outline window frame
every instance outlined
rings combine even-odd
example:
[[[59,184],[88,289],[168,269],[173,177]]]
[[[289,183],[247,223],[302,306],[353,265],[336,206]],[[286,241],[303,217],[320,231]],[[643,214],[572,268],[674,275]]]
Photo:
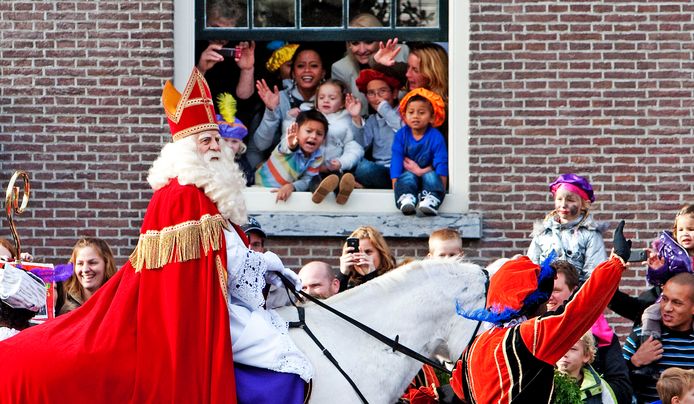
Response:
[[[349,0],[343,0],[342,27],[301,27],[301,8],[297,0],[295,0],[295,27],[253,27],[253,0],[248,0],[247,15],[248,27],[235,27],[231,28],[213,27],[207,27],[205,23],[205,2],[210,0],[195,0],[195,28],[199,39],[209,39],[247,40],[252,37],[256,41],[282,40],[287,41],[326,41],[368,40],[385,36],[391,37],[396,36],[404,41],[448,41],[448,26],[449,19],[444,18],[449,12],[449,5],[447,0],[438,0],[438,25],[434,27],[396,27],[396,20],[397,0],[391,0],[390,26],[382,28],[348,28]]]
[[[459,1],[455,0],[448,5],[449,36],[449,115],[448,120],[449,130],[449,190],[439,212],[443,214],[456,214],[467,213],[469,209],[469,70],[470,37],[469,24],[460,24],[461,21],[470,21],[468,0]],[[268,188],[250,187],[244,193],[250,213],[267,212],[275,214],[284,212],[289,213],[329,213],[337,216],[341,214],[350,215],[357,213],[391,214],[400,213],[396,210],[392,190],[355,190],[346,205],[338,205],[330,197],[320,204],[312,204],[310,192],[294,192],[287,202],[276,202],[275,194]],[[195,21],[189,17],[195,13],[195,3],[187,0],[174,0],[174,83],[177,88],[183,88],[191,71],[195,64]]]

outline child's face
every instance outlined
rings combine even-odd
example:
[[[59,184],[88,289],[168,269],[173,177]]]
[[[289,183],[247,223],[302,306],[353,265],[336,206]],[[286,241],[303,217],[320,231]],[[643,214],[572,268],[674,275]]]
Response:
[[[694,386],[690,386],[689,390],[685,392],[685,393],[678,397],[679,399],[678,403],[683,404],[694,404]],[[675,402],[674,399],[673,397],[673,402]]]
[[[225,140],[227,144],[233,151],[234,155],[238,155],[238,153],[242,143],[243,143],[242,140],[234,138],[224,138],[224,142]]]
[[[279,67],[279,73],[280,77],[282,80],[291,78],[291,71],[292,69],[291,60],[286,62]]]
[[[429,124],[433,121],[433,112],[431,106],[428,102],[421,100],[417,100],[407,103],[406,109],[405,120],[410,128],[417,131],[426,129]]]
[[[344,105],[343,95],[339,86],[332,84],[324,84],[319,87],[316,99],[317,110],[324,114],[334,113],[342,109]]]
[[[367,84],[367,88],[366,97],[369,104],[376,111],[380,102],[385,100],[388,104],[392,105],[395,95],[392,90],[385,81],[379,80],[372,80]]]
[[[559,306],[563,304],[571,295],[573,291],[569,287],[566,283],[566,278],[564,273],[557,272],[555,280],[552,293],[547,303],[547,310],[552,311],[556,310]]]
[[[677,242],[685,248],[691,255],[694,251],[694,215],[682,215],[677,218],[676,227],[676,234]]]
[[[297,137],[299,146],[306,155],[310,155],[319,149],[325,138],[326,129],[322,122],[311,120],[306,120],[298,129],[298,133]]]
[[[557,363],[557,368],[562,372],[574,377],[577,377],[580,373],[582,367],[591,359],[585,349],[583,342],[579,340],[571,347]]]
[[[560,222],[561,223],[568,223],[578,218],[580,214],[583,203],[582,198],[577,194],[560,187],[555,194],[554,198],[555,204],[555,209]]]
[[[444,240],[437,239],[429,241],[429,251],[428,258],[441,258],[462,256],[463,254],[462,244],[461,240],[449,239]]]

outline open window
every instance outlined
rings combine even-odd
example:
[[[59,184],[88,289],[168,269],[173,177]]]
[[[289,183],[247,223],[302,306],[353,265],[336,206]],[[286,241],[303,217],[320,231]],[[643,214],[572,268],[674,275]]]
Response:
[[[449,150],[449,183],[448,192],[436,218],[413,218],[414,227],[421,226],[420,220],[430,220],[423,231],[427,231],[439,221],[444,226],[461,219],[459,228],[468,228],[467,237],[481,238],[480,216],[469,212],[469,122],[469,1],[425,0],[238,0],[242,6],[235,27],[207,27],[205,12],[206,0],[198,0],[194,3],[183,0],[174,0],[174,50],[175,82],[178,87],[183,86],[194,63],[194,39],[217,39],[266,41],[271,40],[303,41],[326,40],[335,41],[335,47],[343,48],[346,40],[384,39],[396,37],[404,41],[428,41],[447,42],[449,54],[449,86],[448,146]],[[395,207],[392,190],[355,190],[346,205],[337,205],[330,197],[320,204],[313,204],[309,192],[295,192],[287,202],[275,203],[275,196],[268,188],[250,187],[245,193],[250,213],[273,218],[273,222],[292,215],[309,216],[305,222],[315,223],[316,227],[324,226],[319,218],[359,218],[363,225],[365,216],[373,216],[385,224],[391,222],[397,227],[402,227],[403,216]],[[348,20],[357,12],[370,12],[382,20],[384,28],[348,28]],[[413,228],[405,232],[407,236],[418,236],[417,230]],[[320,235],[320,228],[312,232],[300,233],[306,235]],[[323,18],[315,18],[316,10],[321,10]]]

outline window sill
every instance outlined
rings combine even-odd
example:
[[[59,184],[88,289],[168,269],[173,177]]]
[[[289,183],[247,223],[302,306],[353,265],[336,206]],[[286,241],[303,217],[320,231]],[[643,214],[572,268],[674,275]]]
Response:
[[[462,237],[468,239],[479,239],[482,235],[482,222],[480,213],[462,211],[462,204],[454,194],[447,195],[437,216],[422,217],[412,216],[405,216],[395,208],[392,190],[355,190],[345,205],[336,204],[333,195],[329,195],[321,204],[316,204],[311,201],[311,192],[294,192],[287,202],[275,202],[275,194],[266,188],[252,187],[244,191],[249,214],[257,218],[268,236],[345,236],[361,225],[373,225],[379,229],[385,237],[425,238],[436,228],[447,227],[458,229]]]

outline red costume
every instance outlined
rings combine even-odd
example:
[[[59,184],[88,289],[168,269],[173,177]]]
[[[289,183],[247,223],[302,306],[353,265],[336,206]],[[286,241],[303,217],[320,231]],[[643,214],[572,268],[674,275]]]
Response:
[[[553,389],[553,370],[555,364],[593,324],[605,308],[618,286],[624,266],[623,262],[615,257],[597,266],[588,280],[561,313],[550,312],[542,316],[500,327],[495,327],[476,337],[454,369],[451,385],[458,396],[472,403],[549,403]],[[524,299],[538,289],[540,267],[525,257],[505,263],[492,278],[487,301],[488,308],[520,310]]]
[[[227,223],[211,200],[199,189],[192,185],[182,186],[174,179],[154,193],[146,213],[137,247],[126,264],[79,309],[39,326],[33,327],[0,343],[3,372],[0,382],[0,403],[86,403],[103,402],[124,403],[169,402],[192,403],[236,403],[232,353],[226,298],[226,258],[223,228]],[[215,119],[207,120],[209,92],[202,76],[195,70],[178,105],[185,105],[179,114],[170,114],[174,136],[183,133],[187,136],[210,128]],[[176,122],[186,124],[175,129]]]

